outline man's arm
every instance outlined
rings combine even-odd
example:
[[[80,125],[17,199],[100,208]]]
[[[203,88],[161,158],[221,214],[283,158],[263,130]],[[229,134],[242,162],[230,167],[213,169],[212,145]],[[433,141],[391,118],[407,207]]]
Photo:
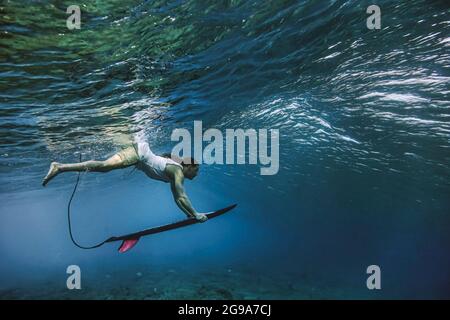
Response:
[[[181,170],[178,168],[174,169],[172,168],[168,170],[169,175],[171,178],[171,190],[175,201],[178,207],[189,217],[193,217],[204,222],[207,218],[203,214],[199,214],[193,207],[185,191],[184,186],[184,176]]]
[[[178,207],[189,217],[195,217],[197,214],[196,210],[193,207],[184,189],[183,181],[184,183],[184,177],[180,174],[175,173],[173,178],[171,182],[171,190],[175,201]]]

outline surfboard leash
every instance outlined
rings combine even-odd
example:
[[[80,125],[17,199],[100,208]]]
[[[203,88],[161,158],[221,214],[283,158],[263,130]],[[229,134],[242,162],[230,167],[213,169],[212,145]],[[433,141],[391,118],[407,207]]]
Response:
[[[68,216],[68,221],[69,233],[71,240],[73,244],[82,249],[92,249],[97,248],[101,246],[105,243],[107,242],[107,240],[100,243],[96,245],[87,247],[83,246],[76,242],[76,241],[73,236],[72,230],[71,219],[71,214],[70,210],[72,201],[76,192],[80,179],[81,172],[78,172],[78,174],[76,182],[69,201],[67,210]],[[82,157],[81,152],[80,154],[80,158],[79,162],[81,163]]]

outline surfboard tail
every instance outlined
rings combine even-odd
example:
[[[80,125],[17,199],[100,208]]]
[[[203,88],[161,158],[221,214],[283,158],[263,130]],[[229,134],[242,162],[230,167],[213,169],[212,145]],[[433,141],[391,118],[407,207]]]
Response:
[[[136,245],[140,238],[141,237],[136,237],[138,238],[125,239],[122,243],[118,249],[118,250],[120,253],[124,253],[131,249]]]

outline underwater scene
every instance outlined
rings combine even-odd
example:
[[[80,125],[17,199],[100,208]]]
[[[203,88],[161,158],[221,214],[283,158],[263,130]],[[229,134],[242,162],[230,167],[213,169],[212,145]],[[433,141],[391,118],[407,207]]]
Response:
[[[443,0],[376,1],[354,0],[126,0],[54,0],[1,0],[0,5],[0,299],[162,300],[187,299],[450,299],[450,2]]]

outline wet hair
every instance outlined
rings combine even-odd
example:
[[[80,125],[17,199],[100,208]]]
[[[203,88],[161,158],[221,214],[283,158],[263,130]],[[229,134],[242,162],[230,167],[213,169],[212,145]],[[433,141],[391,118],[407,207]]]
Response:
[[[182,165],[184,167],[191,166],[198,167],[199,165],[195,160],[193,157],[186,157],[180,158],[176,156],[171,155],[171,153],[165,153],[160,156],[162,157],[171,159],[177,163]]]

